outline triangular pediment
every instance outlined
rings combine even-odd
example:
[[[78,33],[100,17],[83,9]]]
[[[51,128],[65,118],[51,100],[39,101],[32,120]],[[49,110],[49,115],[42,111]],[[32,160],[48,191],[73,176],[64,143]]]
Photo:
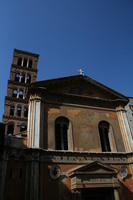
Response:
[[[107,175],[112,174],[112,175],[117,173],[117,170],[114,168],[106,165],[102,163],[95,161],[97,162],[93,162],[84,166],[78,167],[80,168],[74,169],[75,170],[71,171],[70,176],[76,175],[79,174],[81,175],[84,174],[99,175],[97,174],[102,175]]]
[[[86,97],[99,100],[118,100],[127,101],[127,98],[123,95],[115,91],[96,81],[87,76],[83,76],[79,75],[81,76],[73,76],[55,79],[48,80],[44,81],[40,81],[32,84],[31,86],[32,88],[34,87],[39,89],[40,88],[44,88],[48,91],[55,93],[68,95],[72,96],[70,95],[81,97]]]
[[[99,187],[103,187],[104,184],[104,187],[114,187],[114,186],[118,187],[119,185],[117,178],[117,176],[118,170],[108,165],[106,165],[100,162],[96,161],[94,162],[93,162],[84,166],[81,166],[72,170],[68,174],[71,179],[71,187],[72,189],[81,188],[90,188]]]

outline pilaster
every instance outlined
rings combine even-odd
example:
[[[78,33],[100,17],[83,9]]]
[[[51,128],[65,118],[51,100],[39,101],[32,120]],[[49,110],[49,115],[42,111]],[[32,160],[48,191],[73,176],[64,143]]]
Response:
[[[127,152],[131,152],[132,151],[128,135],[127,128],[128,125],[126,121],[125,122],[126,118],[125,111],[122,107],[119,107],[116,109],[117,113],[118,119],[121,132],[123,140],[123,141],[125,148],[126,153]]]
[[[40,97],[38,96],[32,96],[30,97],[29,106],[28,123],[28,147],[35,148],[39,148],[43,147],[43,139],[42,141],[43,134],[41,132],[43,131],[42,124],[41,114],[43,107],[43,103]]]
[[[2,160],[1,158],[0,161],[0,200],[4,200],[4,191],[5,185],[6,173],[7,165],[6,152],[3,152]]]
[[[39,200],[40,198],[40,175],[39,171],[40,173],[39,165],[39,161],[34,161],[36,160],[32,161],[31,166],[31,180],[30,178],[31,182],[30,195],[30,200]]]
[[[115,188],[114,191],[114,200],[120,200],[118,189],[119,188]]]
[[[31,162],[30,161],[28,162],[27,160],[26,167],[25,181],[25,200],[30,200],[30,195],[31,197],[30,193],[31,183],[30,179],[31,175]]]

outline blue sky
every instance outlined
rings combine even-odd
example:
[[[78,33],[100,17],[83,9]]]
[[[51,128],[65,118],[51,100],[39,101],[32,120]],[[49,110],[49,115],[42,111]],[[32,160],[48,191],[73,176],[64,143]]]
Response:
[[[78,71],[81,67],[85,72],[85,74],[118,91],[128,96],[133,96],[133,89],[132,85],[133,75],[133,0],[1,0],[0,3],[0,116],[2,119],[2,115],[4,106],[4,97],[7,92],[7,80],[9,79],[10,67],[12,60],[13,49],[16,48],[40,54],[40,57],[38,65],[38,80],[47,79],[78,74]]]

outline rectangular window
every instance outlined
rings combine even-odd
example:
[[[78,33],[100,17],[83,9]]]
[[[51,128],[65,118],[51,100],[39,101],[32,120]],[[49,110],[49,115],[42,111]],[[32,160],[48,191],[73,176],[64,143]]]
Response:
[[[20,57],[19,56],[17,64],[18,66],[22,66],[22,58]]]
[[[28,117],[28,108],[26,106],[24,109],[24,117]]]
[[[14,106],[11,106],[10,109],[10,116],[14,116]]]
[[[26,67],[27,65],[27,59],[25,57],[23,61],[23,66]]]
[[[20,118],[21,114],[21,106],[18,106],[17,109],[17,116],[19,116]]]
[[[130,105],[130,108],[133,112],[133,105]]]
[[[32,60],[30,58],[28,67],[31,68],[32,68]]]

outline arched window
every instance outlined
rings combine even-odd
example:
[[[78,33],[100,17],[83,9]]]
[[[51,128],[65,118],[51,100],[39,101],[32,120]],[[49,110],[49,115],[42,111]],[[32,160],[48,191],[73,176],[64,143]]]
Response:
[[[13,89],[13,93],[12,96],[16,98],[17,98],[17,89]]]
[[[23,99],[23,90],[21,88],[19,91],[19,98]]]
[[[99,130],[100,138],[102,150],[104,152],[110,152],[111,150],[109,138],[109,132],[110,124],[109,123],[105,121],[101,121],[99,124],[99,128],[98,126]]]
[[[7,128],[7,134],[9,135],[13,135],[14,131],[14,124],[12,123],[10,123]]]
[[[22,72],[20,76],[20,81],[21,83],[25,83],[25,76]]]
[[[63,117],[58,117],[55,122],[55,144],[56,150],[68,150],[68,136],[69,120],[67,118]]]
[[[23,66],[26,67],[27,67],[27,59],[25,57],[23,61]]]
[[[20,74],[18,72],[15,76],[15,81],[18,82],[19,82],[20,78]]]
[[[11,105],[10,108],[10,116],[14,116],[14,112],[15,108],[14,105]]]
[[[24,117],[28,117],[28,107],[24,107]]]
[[[18,66],[22,66],[22,59],[23,58],[19,57],[17,63]]]
[[[30,58],[29,61],[28,67],[31,68],[32,68],[32,60]]]
[[[30,74],[27,74],[26,79],[26,83],[30,83],[31,82],[31,78]]]
[[[22,111],[21,105],[18,105],[17,108],[17,116],[19,116],[20,118],[21,114],[21,109]]]
[[[23,123],[20,127],[20,132],[23,132],[27,130],[27,126],[24,124]]]

